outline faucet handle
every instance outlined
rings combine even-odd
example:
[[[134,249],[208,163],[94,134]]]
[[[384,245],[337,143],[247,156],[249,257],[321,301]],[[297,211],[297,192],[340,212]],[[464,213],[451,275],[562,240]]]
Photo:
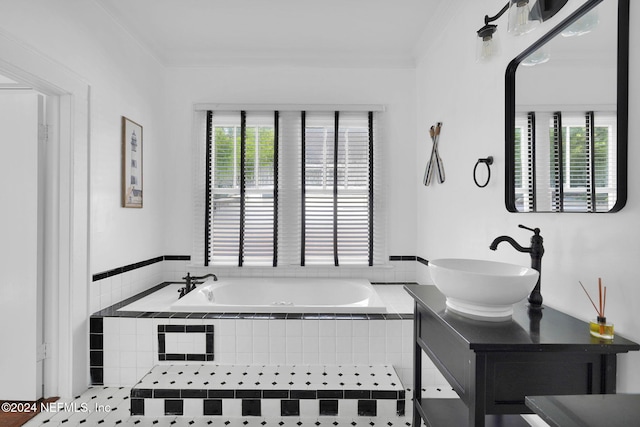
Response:
[[[532,228],[534,229],[525,226],[521,224],[517,226],[520,228],[525,229],[532,232],[536,235],[539,235],[540,233],[540,229],[538,228]]]

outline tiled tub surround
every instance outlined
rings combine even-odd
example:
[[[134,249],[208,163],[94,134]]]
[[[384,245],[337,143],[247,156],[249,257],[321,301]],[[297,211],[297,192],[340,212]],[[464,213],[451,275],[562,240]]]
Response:
[[[324,277],[343,278],[363,278],[380,283],[403,283],[416,281],[416,269],[422,258],[414,256],[391,256],[387,265],[370,267],[353,267],[349,266],[333,267],[298,266],[276,267],[221,267],[209,268],[193,266],[188,255],[165,255],[95,274],[91,283],[90,302],[91,312],[95,313],[121,301],[136,295],[162,282],[179,281],[189,272],[193,275],[200,276],[213,272],[220,277]]]
[[[387,305],[388,314],[351,314],[215,313],[124,312],[117,309],[132,302],[136,298],[131,298],[95,314],[91,319],[90,354],[92,383],[114,386],[133,386],[155,365],[172,362],[160,360],[159,327],[175,326],[195,328],[204,326],[213,328],[213,362],[221,364],[264,365],[302,364],[323,365],[355,364],[362,365],[393,365],[405,388],[412,385],[413,302],[401,285],[393,284],[375,284],[375,289]],[[203,337],[206,333],[165,334],[165,340],[170,335],[178,348],[188,346],[189,350],[165,350],[164,353],[193,354],[207,354],[206,338],[196,338],[197,334]],[[429,362],[425,361],[423,386],[446,386],[446,381]],[[186,363],[203,363],[195,359]]]

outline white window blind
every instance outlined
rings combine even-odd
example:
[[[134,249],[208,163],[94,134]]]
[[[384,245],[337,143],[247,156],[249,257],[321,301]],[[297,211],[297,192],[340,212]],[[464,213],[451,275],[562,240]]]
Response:
[[[374,265],[374,248],[380,248],[379,240],[374,246],[374,231],[381,227],[374,228],[374,114],[369,112],[296,112],[208,111],[207,115],[206,158],[205,244],[204,265],[272,266],[283,265]]]
[[[249,113],[242,111],[233,113],[208,112],[209,163],[209,189],[210,199],[208,203],[207,222],[210,226],[208,236],[208,260],[216,264],[231,265],[271,265],[275,262],[274,258],[276,241],[274,227],[276,214],[275,189],[277,157],[276,136],[277,114]]]
[[[357,264],[370,264],[372,223],[373,184],[369,117],[368,113],[309,113],[305,115],[304,164],[304,212],[305,224],[303,264],[332,264],[336,265]]]

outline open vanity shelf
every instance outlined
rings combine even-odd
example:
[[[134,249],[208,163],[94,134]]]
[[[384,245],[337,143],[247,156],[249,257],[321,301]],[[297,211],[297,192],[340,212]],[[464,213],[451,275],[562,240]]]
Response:
[[[640,345],[619,336],[609,343],[590,337],[588,324],[551,308],[529,312],[525,302],[515,305],[512,320],[500,322],[489,322],[469,319],[446,310],[446,299],[434,286],[408,285],[404,287],[414,299],[414,426],[418,426],[421,418],[430,427],[450,425],[475,427],[492,426],[529,426],[518,414],[533,412],[525,405],[525,396],[599,394],[616,393],[616,358],[618,353],[640,350]],[[423,351],[429,357],[459,395],[460,399],[420,399],[421,381],[421,364]]]

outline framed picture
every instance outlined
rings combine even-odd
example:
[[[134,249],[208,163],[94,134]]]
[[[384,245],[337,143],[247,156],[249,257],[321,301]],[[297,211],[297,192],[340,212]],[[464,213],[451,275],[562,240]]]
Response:
[[[142,126],[125,117],[122,117],[122,206],[126,208],[142,208],[143,204],[143,170],[142,172],[143,161],[142,157],[143,151],[143,130]]]

